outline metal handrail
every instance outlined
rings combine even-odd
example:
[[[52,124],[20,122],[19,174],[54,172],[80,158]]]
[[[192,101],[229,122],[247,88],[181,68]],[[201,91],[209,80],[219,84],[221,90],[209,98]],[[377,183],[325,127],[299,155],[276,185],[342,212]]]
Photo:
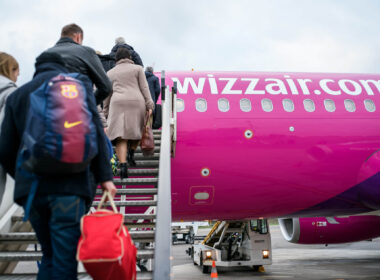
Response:
[[[155,240],[155,250],[154,265],[153,280],[164,280],[171,279],[171,262],[172,258],[171,249],[171,171],[171,140],[170,123],[172,114],[171,109],[172,102],[171,97],[171,92],[166,88],[162,91],[164,99],[162,99],[162,121],[161,144],[159,164],[158,195]],[[164,79],[162,83],[164,86]]]
[[[172,142],[172,146],[171,153],[172,157],[175,157],[176,150],[177,134],[177,83],[176,80],[173,84],[172,91],[172,113],[171,126]]]

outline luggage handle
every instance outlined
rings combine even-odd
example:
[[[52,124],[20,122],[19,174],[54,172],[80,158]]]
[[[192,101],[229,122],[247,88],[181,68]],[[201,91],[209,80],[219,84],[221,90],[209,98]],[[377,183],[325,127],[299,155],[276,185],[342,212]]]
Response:
[[[103,194],[103,195],[99,204],[97,208],[97,211],[101,209],[104,203],[105,203],[107,199],[107,197],[109,201],[114,212],[117,213],[118,213],[118,211],[114,202],[112,195],[108,191],[104,191]]]

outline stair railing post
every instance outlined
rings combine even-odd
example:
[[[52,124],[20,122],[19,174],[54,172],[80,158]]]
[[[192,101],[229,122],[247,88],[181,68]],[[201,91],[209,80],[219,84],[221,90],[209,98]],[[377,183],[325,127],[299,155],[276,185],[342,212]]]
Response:
[[[172,136],[172,142],[171,155],[174,159],[176,150],[177,132],[177,82],[176,80],[173,84],[172,91],[172,115],[171,126],[172,132],[171,130]]]
[[[165,100],[165,91],[166,87],[165,80],[165,72],[163,69],[161,72],[161,100]]]
[[[155,252],[153,278],[155,280],[164,280],[171,279],[171,262],[172,258],[171,245],[171,220],[171,160],[170,156],[171,146],[170,123],[171,115],[171,98],[169,89],[165,89],[164,99],[162,99],[162,124],[161,141],[159,165],[158,192],[157,199],[157,212],[156,221],[155,244]]]

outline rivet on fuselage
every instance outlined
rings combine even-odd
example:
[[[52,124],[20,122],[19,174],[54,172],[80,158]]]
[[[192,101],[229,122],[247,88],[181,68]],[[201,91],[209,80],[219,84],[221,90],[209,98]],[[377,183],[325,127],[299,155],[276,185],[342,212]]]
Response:
[[[295,128],[292,126],[290,126],[289,129],[290,132],[294,132]]]
[[[253,137],[253,131],[248,129],[248,131],[247,129],[244,133],[245,138],[250,139]]]
[[[201,171],[201,175],[204,177],[208,177],[210,174],[211,173],[209,169],[207,168],[203,168]]]

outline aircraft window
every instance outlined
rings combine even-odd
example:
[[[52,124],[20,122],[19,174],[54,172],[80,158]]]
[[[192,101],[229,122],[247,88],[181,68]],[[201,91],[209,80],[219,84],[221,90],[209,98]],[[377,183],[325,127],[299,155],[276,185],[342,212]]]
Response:
[[[334,101],[330,99],[325,99],[324,102],[325,109],[329,112],[334,112],[336,108],[335,105]]]
[[[309,99],[305,99],[303,102],[304,106],[304,109],[308,112],[314,112],[315,110],[315,105],[313,100]]]
[[[256,220],[251,220],[250,223],[251,230],[257,232],[261,234],[267,234],[268,232],[268,224],[266,219],[254,219]]]
[[[249,99],[244,98],[240,100],[240,109],[244,112],[250,112],[252,108],[251,103]]]
[[[221,112],[225,112],[229,111],[230,107],[228,99],[224,98],[220,98],[218,101],[218,108]]]
[[[364,104],[367,111],[370,112],[374,112],[376,111],[376,107],[373,101],[369,99],[365,99],[367,100],[364,100]]]
[[[204,99],[200,98],[196,100],[196,110],[200,112],[204,112],[207,111],[207,101]]]
[[[265,112],[271,112],[273,109],[273,105],[271,100],[269,99],[265,99],[267,98],[261,100],[262,108]]]
[[[356,107],[354,101],[349,99],[345,99],[347,100],[344,100],[344,104],[347,111],[350,112],[354,112],[356,111]]]
[[[177,112],[183,112],[185,108],[185,105],[184,100],[180,99],[177,99],[176,102]]]
[[[288,99],[283,99],[282,104],[283,102],[283,107],[286,112],[293,112],[294,110],[294,104],[292,100]]]

